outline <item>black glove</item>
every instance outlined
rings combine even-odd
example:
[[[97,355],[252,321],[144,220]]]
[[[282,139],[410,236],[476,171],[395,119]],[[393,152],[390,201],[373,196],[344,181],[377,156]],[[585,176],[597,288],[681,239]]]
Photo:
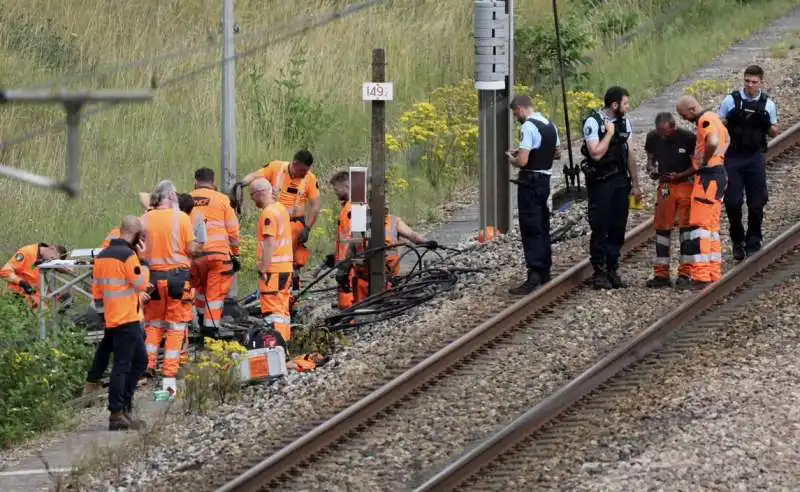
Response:
[[[239,257],[237,256],[231,255],[230,258],[231,258],[232,266],[232,272],[235,273],[240,271],[241,269],[241,262]]]
[[[351,293],[352,291],[349,279],[348,270],[338,269],[335,276],[335,279],[340,290],[345,293]]]
[[[328,254],[325,259],[324,265],[328,268],[333,268],[335,265],[335,255],[333,254]]]
[[[27,281],[23,280],[21,280],[18,285],[26,294],[31,295],[35,293],[36,291]]]
[[[305,244],[309,238],[311,228],[304,224],[304,226],[303,231],[300,233],[299,237],[299,241],[301,244]]]
[[[437,241],[433,240],[431,240],[424,243],[422,244],[429,249],[436,249],[440,247]]]

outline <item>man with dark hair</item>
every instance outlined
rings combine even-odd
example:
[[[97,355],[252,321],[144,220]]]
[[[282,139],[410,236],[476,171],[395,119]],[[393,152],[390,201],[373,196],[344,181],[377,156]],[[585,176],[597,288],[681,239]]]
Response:
[[[766,166],[764,152],[767,147],[767,136],[774,137],[778,134],[778,117],[776,104],[762,89],[764,70],[756,64],[746,68],[744,72],[744,86],[726,96],[719,107],[718,114],[727,127],[731,141],[725,159],[725,167],[728,179],[724,202],[729,224],[730,239],[733,245],[733,256],[737,262],[761,249],[762,235],[763,210],[768,201],[768,195],[766,179]],[[745,194],[748,208],[748,225],[746,233],[742,222],[742,207]]]
[[[31,308],[36,309],[41,301],[39,290],[40,278],[38,265],[57,259],[67,259],[67,249],[61,245],[49,245],[45,243],[37,243],[22,247],[15,254],[0,270],[0,278],[8,283],[10,291],[24,298]]]
[[[584,142],[581,151],[585,158],[582,163],[582,169],[586,177],[588,197],[588,217],[591,229],[590,256],[594,271],[592,282],[595,289],[622,288],[626,286],[618,274],[620,251],[624,240],[628,217],[629,194],[640,200],[642,195],[638,179],[638,171],[630,142],[632,131],[630,122],[626,117],[629,105],[629,92],[621,87],[615,86],[608,89],[604,98],[604,108],[591,114],[583,123]]]
[[[213,169],[201,168],[195,171],[195,188],[190,194],[193,201],[193,209],[190,213],[194,221],[204,222],[207,235],[204,239],[203,250],[200,257],[194,261],[192,275],[193,285],[195,289],[195,309],[197,313],[197,319],[203,333],[212,336],[218,335],[221,319],[223,315],[225,300],[234,282],[234,275],[240,268],[240,226],[237,215],[230,203],[230,198],[216,189]]]
[[[292,284],[293,298],[300,290],[299,276],[299,270],[307,264],[311,256],[311,250],[306,246],[311,230],[316,223],[321,209],[320,188],[316,177],[310,169],[314,162],[312,154],[307,150],[300,150],[295,153],[292,162],[282,161],[271,161],[261,169],[248,174],[241,183],[246,186],[250,185],[255,179],[262,177],[270,182],[274,199],[285,207],[290,215],[293,243],[293,280]]]
[[[682,244],[688,230],[693,184],[689,178],[674,181],[670,180],[673,173],[682,173],[692,168],[692,161],[696,140],[695,133],[677,127],[673,114],[669,112],[662,112],[655,117],[655,129],[647,134],[645,148],[647,155],[647,167],[650,178],[658,181],[654,220],[654,226],[656,233],[656,257],[654,263],[654,277],[647,281],[647,286],[653,288],[671,286],[670,271],[670,256],[671,234],[677,218]],[[682,250],[680,267],[678,273],[679,277],[690,277],[690,265],[686,264],[685,259],[687,252]]]
[[[521,125],[520,148],[510,150],[506,153],[511,165],[519,169],[518,207],[519,225],[527,271],[526,280],[520,285],[509,290],[511,295],[526,295],[550,280],[550,271],[552,263],[552,255],[550,233],[550,213],[547,203],[550,192],[550,182],[553,161],[558,155],[560,141],[556,126],[539,112],[534,111],[531,99],[525,95],[518,95],[512,100],[510,108],[515,118]]]

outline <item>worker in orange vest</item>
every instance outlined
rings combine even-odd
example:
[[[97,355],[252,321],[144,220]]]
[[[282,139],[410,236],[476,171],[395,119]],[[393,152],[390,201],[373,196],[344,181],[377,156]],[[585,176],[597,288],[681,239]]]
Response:
[[[361,235],[353,235],[351,228],[351,204],[349,194],[349,173],[345,171],[340,171],[331,178],[330,183],[335,194],[342,204],[342,208],[339,215],[334,262],[338,263],[366,250],[366,239]],[[369,275],[364,263],[353,265],[347,273],[346,281],[343,272],[337,274],[339,309],[346,309],[369,296]],[[387,246],[399,243],[401,238],[406,239],[416,244],[425,244],[432,249],[439,246],[435,241],[428,241],[421,235],[408,226],[402,218],[388,214],[389,209],[387,202],[385,225],[385,242]],[[396,248],[388,248],[386,252],[386,274],[389,279],[400,276],[400,257]],[[387,286],[391,288],[390,279]]]
[[[194,201],[193,217],[199,214],[204,215],[207,237],[201,255],[195,262],[193,280],[196,290],[195,307],[204,332],[217,333],[223,313],[224,302],[233,284],[234,275],[240,268],[240,225],[235,212],[231,206],[229,197],[217,191],[214,182],[214,171],[208,168],[201,168],[195,171],[195,189],[190,193]]]
[[[290,305],[290,295],[293,258],[292,257],[292,236],[289,214],[285,208],[275,201],[271,183],[263,178],[257,178],[251,182],[250,196],[261,211],[257,227],[260,309],[265,322],[271,323],[286,343],[292,339]]]
[[[265,178],[272,185],[273,199],[285,206],[290,216],[291,223],[294,258],[292,284],[293,295],[296,296],[300,288],[299,277],[299,270],[306,265],[311,257],[311,250],[306,246],[311,230],[316,223],[321,209],[320,190],[316,176],[310,170],[314,160],[312,154],[306,150],[300,150],[294,156],[292,162],[280,161],[272,161],[262,168],[247,175],[242,182],[245,186],[250,185],[256,178]]]
[[[103,345],[110,345],[114,358],[109,390],[109,430],[125,430],[131,428],[142,428],[145,423],[132,417],[134,394],[139,379],[147,366],[147,355],[142,326],[142,304],[149,299],[148,291],[153,287],[149,280],[149,270],[140,263],[139,255],[143,255],[144,246],[141,240],[141,222],[138,217],[128,216],[123,219],[120,237],[111,240],[110,245],[97,256],[94,263],[92,288],[95,304],[103,306],[105,328]],[[99,361],[97,355],[90,373],[105,370],[105,364],[102,369],[93,367]]]
[[[190,217],[178,209],[178,193],[171,181],[160,181],[151,196],[151,209],[142,218],[146,246],[145,259],[151,273],[151,281],[155,286],[149,302],[144,307],[146,342],[148,357],[148,370],[152,375],[156,369],[158,348],[166,334],[165,351],[162,368],[163,388],[173,394],[177,392],[176,379],[187,324],[191,322],[193,302],[190,270],[192,258],[200,253]]]
[[[692,176],[694,183],[692,191],[688,226],[681,238],[681,257],[689,267],[689,277],[679,277],[676,286],[687,288],[702,288],[721,278],[722,274],[721,262],[720,219],[727,182],[727,175],[724,165],[726,152],[730,143],[729,134],[724,124],[716,113],[704,110],[697,100],[691,96],[684,96],[679,99],[676,108],[681,117],[696,124],[697,133],[696,146],[692,161],[692,167],[686,171],[668,175],[669,182],[680,182]]]
[[[25,299],[28,304],[32,309],[36,309],[41,301],[39,292],[40,280],[38,265],[53,260],[66,258],[67,250],[63,245],[55,245],[51,246],[45,243],[38,243],[25,246],[19,249],[12,258],[7,261],[0,271],[0,278],[9,283],[9,290]]]

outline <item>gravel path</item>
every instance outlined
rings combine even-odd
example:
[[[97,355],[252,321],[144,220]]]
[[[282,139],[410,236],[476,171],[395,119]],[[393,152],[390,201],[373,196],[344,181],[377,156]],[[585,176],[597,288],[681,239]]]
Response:
[[[207,477],[218,476],[234,462],[272,445],[362,395],[389,374],[407,367],[415,356],[428,353],[459,336],[515,300],[506,294],[507,288],[521,279],[522,261],[517,232],[511,234],[452,260],[457,267],[487,267],[487,272],[462,275],[456,290],[423,307],[386,323],[377,324],[352,336],[353,345],[335,354],[328,367],[316,373],[289,376],[286,381],[248,389],[241,404],[221,407],[210,414],[166,427],[167,440],[149,453],[147,460],[132,464],[114,484],[130,490],[173,490],[175,482],[197,491],[209,486]],[[477,435],[499,422],[502,416],[519,409],[579,368],[582,364],[649,319],[667,296],[673,304],[681,298],[682,293],[653,293],[640,288],[650,273],[651,250],[624,265],[622,272],[635,285],[631,288],[613,292],[586,292],[574,310],[550,316],[545,324],[537,324],[524,332],[524,349],[504,344],[502,358],[477,369],[484,377],[463,385],[454,404],[472,414],[465,400],[479,392],[488,396],[504,385],[524,399],[495,398],[492,406],[480,410],[484,422],[470,432]],[[376,456],[354,456],[350,467],[385,465],[387,474],[398,474],[402,467],[422,469],[458,447],[450,445],[417,450],[427,442],[396,442],[396,456],[383,449],[387,441],[382,437],[367,443],[378,450]],[[765,226],[767,239],[774,236],[799,214],[790,192],[800,184],[800,173],[788,162],[771,172],[771,198]],[[571,234],[579,236],[554,246],[556,274],[586,257],[588,238],[579,235],[589,229],[584,220],[585,206],[578,204],[554,219],[553,229],[571,219],[582,219]],[[781,117],[800,113],[790,102],[797,79],[793,59],[763,63],[778,86],[770,91],[781,101]],[[423,425],[419,419],[401,425],[400,429],[425,427],[437,442],[457,443],[467,441],[456,415],[451,423],[440,421]],[[336,466],[321,483],[326,490],[346,472]],[[629,228],[653,213],[648,209],[632,215]],[[512,389],[526,373],[536,375],[518,389]],[[110,482],[98,477],[97,488],[104,491]],[[649,181],[643,183],[649,196],[655,189]],[[436,407],[437,401],[426,401],[427,408]],[[377,485],[384,480],[371,475]],[[727,239],[723,223],[723,242]]]
[[[800,370],[796,355],[800,345],[800,333],[796,328],[800,319],[800,276],[796,276],[748,303],[744,309],[725,317],[718,328],[708,330],[700,343],[671,357],[669,362],[639,368],[631,377],[618,379],[595,397],[586,401],[568,417],[572,428],[558,432],[558,446],[529,444],[470,487],[477,490],[515,488],[542,490],[754,490],[797,490],[800,485],[800,452],[797,448],[800,431]]]

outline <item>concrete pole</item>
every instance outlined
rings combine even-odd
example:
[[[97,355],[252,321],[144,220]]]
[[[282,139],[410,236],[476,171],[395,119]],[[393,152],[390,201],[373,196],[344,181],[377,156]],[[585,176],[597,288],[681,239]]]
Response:
[[[236,123],[235,54],[235,29],[233,0],[223,0],[222,26],[223,44],[223,58],[221,82],[221,184],[223,193],[230,193],[237,178],[236,155]],[[228,299],[236,299],[238,295],[238,275],[235,275],[233,283],[227,295]]]

